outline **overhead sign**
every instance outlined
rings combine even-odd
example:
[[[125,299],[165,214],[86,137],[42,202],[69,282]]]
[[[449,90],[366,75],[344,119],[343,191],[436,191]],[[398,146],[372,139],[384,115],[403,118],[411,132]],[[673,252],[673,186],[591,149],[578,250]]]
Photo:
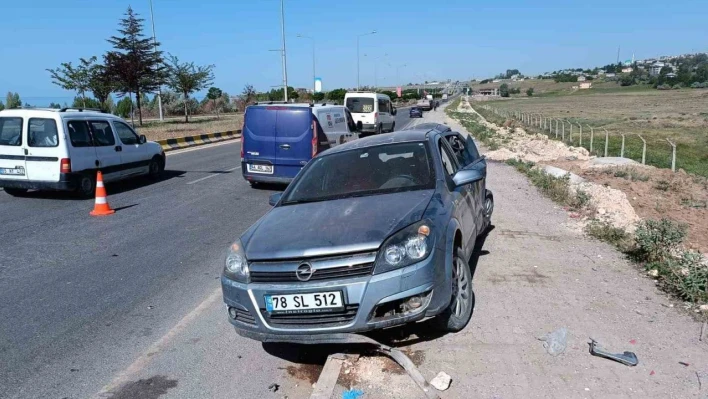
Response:
[[[322,82],[321,78],[317,77],[315,79],[315,92],[318,93],[322,92]]]
[[[396,91],[397,95],[399,98],[402,97],[402,87],[398,86],[400,87],[397,87]]]

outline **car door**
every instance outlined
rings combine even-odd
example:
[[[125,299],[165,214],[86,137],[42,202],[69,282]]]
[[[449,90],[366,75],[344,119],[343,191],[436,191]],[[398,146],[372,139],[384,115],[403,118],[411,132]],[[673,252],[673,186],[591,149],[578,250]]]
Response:
[[[25,160],[26,151],[28,151],[26,147],[26,140],[23,139],[24,134],[24,121],[22,117],[16,116],[0,116],[0,179],[6,180],[21,181],[27,180]]]
[[[360,137],[360,133],[357,129],[356,123],[352,115],[349,110],[343,107],[344,114],[345,114],[347,129],[347,134],[345,138],[344,142],[347,142],[358,139]]]
[[[450,132],[445,135],[448,142],[455,153],[457,159],[463,169],[472,168],[481,170],[486,176],[486,159],[480,156],[477,147],[471,137],[465,139],[457,132]],[[473,211],[475,224],[478,230],[483,224],[484,203],[486,188],[486,178],[470,184],[470,207]]]
[[[89,125],[85,119],[69,119],[65,121],[65,129],[66,135],[70,149],[71,164],[72,170],[76,172],[93,170],[97,168],[99,163]]]
[[[121,177],[124,178],[149,173],[149,163],[150,159],[145,146],[141,145],[139,137],[130,126],[123,122],[115,120],[111,120],[115,132],[118,137],[121,155],[122,171]]]
[[[112,128],[107,119],[92,119],[88,121],[94,141],[94,145],[99,164],[98,167],[102,171],[104,181],[113,181],[118,180],[122,177],[121,156],[122,147],[118,145]]]
[[[27,155],[25,159],[26,171],[28,180],[33,181],[40,181],[55,182],[59,181],[60,173],[60,159],[64,157],[65,151],[59,151],[60,138],[57,123],[54,118],[44,118],[34,117],[28,119],[27,130]]]
[[[392,129],[392,124],[390,112],[390,102],[382,98],[378,98],[378,114],[379,120],[383,127],[382,128],[383,131],[388,131]]]
[[[451,181],[455,174],[460,169],[460,165],[455,155],[446,138],[441,136],[439,140],[438,148],[440,152],[442,162],[444,168],[448,174],[449,179],[448,186],[451,187],[451,193],[453,196],[454,209],[453,214],[462,227],[463,235],[463,242],[466,248],[471,248],[474,243],[473,241],[476,237],[475,214],[472,208],[473,202],[471,196],[471,183],[457,187]]]

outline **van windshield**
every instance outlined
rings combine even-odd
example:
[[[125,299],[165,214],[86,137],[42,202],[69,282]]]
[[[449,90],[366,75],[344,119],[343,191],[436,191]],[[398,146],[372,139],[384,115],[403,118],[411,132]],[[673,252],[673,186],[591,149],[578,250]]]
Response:
[[[346,101],[346,106],[351,113],[369,113],[374,112],[374,99],[365,97],[349,97]]]

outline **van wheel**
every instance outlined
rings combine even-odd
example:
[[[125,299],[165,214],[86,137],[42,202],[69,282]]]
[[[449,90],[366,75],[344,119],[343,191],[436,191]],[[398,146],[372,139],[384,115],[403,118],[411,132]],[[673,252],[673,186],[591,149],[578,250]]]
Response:
[[[382,124],[379,124],[376,130],[375,134],[378,135],[382,134],[383,130],[382,128]]]
[[[394,132],[395,130],[395,122],[394,122],[391,127],[391,128],[390,132]]]
[[[164,167],[161,160],[157,157],[153,157],[149,164],[149,178],[153,180],[158,180],[161,176],[162,172],[164,171]]]
[[[95,196],[95,190],[96,180],[95,176],[91,175],[84,175],[80,178],[78,186],[76,190],[76,193],[79,197],[87,199]]]
[[[464,257],[462,250],[457,248],[453,257],[452,274],[452,294],[450,304],[444,311],[435,318],[435,322],[440,330],[448,332],[458,332],[465,328],[471,318],[475,303],[475,298],[472,286],[472,277],[470,268],[467,261]]]
[[[9,195],[15,197],[19,197],[24,195],[28,191],[27,189],[17,188],[4,188],[4,191]]]

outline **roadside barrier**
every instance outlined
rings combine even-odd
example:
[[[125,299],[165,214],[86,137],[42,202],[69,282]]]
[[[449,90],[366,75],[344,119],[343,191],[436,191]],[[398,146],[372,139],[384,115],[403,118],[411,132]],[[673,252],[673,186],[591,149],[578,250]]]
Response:
[[[161,145],[164,151],[180,149],[223,141],[240,138],[241,134],[241,130],[204,134],[171,139],[158,140],[157,143]]]
[[[97,172],[96,186],[95,203],[94,210],[90,212],[90,216],[105,216],[110,215],[115,213],[115,210],[111,209],[108,203],[107,199],[107,195],[104,184],[103,180],[102,171]]]

